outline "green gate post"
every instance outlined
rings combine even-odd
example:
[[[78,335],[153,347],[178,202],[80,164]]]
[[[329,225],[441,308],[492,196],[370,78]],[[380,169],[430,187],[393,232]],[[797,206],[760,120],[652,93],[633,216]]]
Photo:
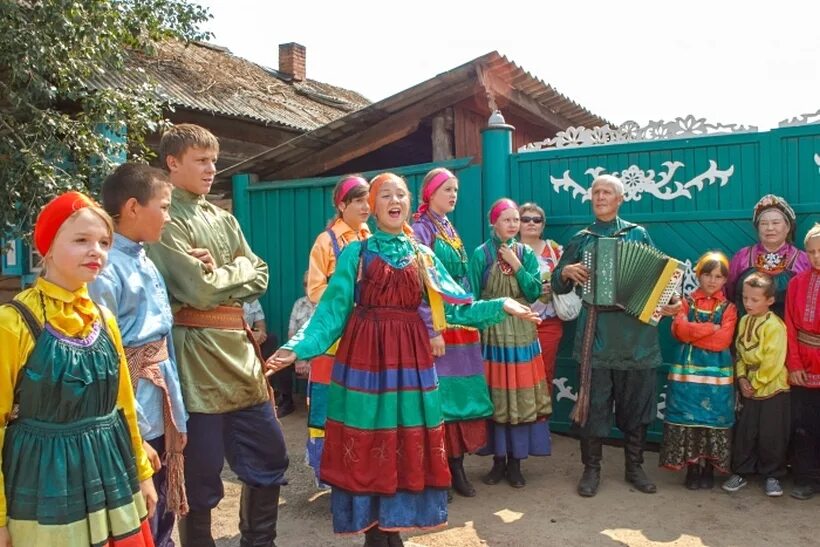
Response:
[[[232,176],[232,211],[244,233],[246,238],[250,241],[250,234],[252,230],[250,210],[250,198],[249,187],[251,183],[256,181],[256,175],[241,173]]]
[[[510,158],[512,151],[512,134],[514,127],[506,123],[504,118],[500,111],[496,110],[489,118],[488,125],[482,132],[482,211],[485,212],[495,200],[510,194]],[[489,237],[486,232],[484,237]]]

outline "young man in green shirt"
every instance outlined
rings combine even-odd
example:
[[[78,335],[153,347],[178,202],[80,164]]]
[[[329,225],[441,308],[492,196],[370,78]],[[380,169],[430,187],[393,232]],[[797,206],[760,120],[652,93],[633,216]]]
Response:
[[[240,505],[241,546],[268,547],[274,546],[280,485],[286,484],[284,473],[288,465],[285,443],[269,394],[263,367],[244,320],[242,304],[258,298],[268,287],[268,266],[249,247],[235,217],[205,200],[216,175],[215,165],[219,149],[217,140],[207,129],[191,124],[181,124],[164,133],[160,145],[160,155],[174,187],[170,216],[159,243],[149,247],[149,254],[165,278],[174,315],[173,335],[183,395],[189,414],[185,477],[190,513],[179,523],[182,546],[201,547],[213,546],[210,513],[224,495],[220,474],[225,458],[243,484]]]

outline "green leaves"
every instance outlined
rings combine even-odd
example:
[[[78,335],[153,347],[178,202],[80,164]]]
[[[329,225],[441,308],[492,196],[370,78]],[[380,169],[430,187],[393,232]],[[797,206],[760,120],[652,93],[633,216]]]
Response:
[[[95,84],[106,74],[124,74],[128,52],[135,50],[151,55],[157,41],[165,39],[202,40],[210,37],[198,27],[211,16],[203,7],[181,0],[0,0],[0,237],[18,237],[28,232],[40,206],[56,193],[73,188],[94,193],[95,187],[112,168],[113,160],[148,159],[150,151],[145,144],[145,136],[161,129],[168,123],[162,113],[170,107],[160,101],[153,85],[141,71],[127,89],[113,89]],[[126,128],[128,139],[123,138]]]

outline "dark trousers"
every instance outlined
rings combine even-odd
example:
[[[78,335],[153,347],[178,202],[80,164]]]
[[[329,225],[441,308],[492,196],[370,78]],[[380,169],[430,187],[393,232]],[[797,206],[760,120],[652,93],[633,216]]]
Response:
[[[270,376],[270,383],[276,393],[279,397],[279,403],[292,400],[295,375],[294,366],[288,366]]]
[[[287,484],[284,475],[289,463],[284,438],[271,404],[267,402],[258,405],[224,414],[191,413],[188,423],[188,442],[185,449],[185,483],[189,506],[192,511],[201,511],[213,509],[224,495],[221,473],[225,460],[243,483],[256,488],[263,488]]]
[[[820,482],[820,388],[809,388],[795,386],[791,387],[791,406],[793,419],[792,423],[793,471],[796,484],[804,485]]]
[[[158,500],[155,513],[149,522],[154,542],[156,547],[174,547],[172,536],[175,520],[174,514],[170,512],[166,512],[167,506],[167,473],[165,465],[161,469],[153,475],[153,481],[158,496]],[[165,452],[165,437],[161,436],[147,442],[157,453],[164,460]]]
[[[791,427],[790,394],[785,391],[767,399],[754,399],[742,398],[742,407],[738,415],[734,430],[733,440],[732,471],[738,475],[758,474],[766,478],[771,477],[780,478],[785,476],[787,456]]]
[[[590,406],[588,420],[584,427],[579,429],[580,436],[584,438],[608,438],[614,420],[618,428],[625,433],[635,431],[650,424],[655,418],[657,410],[656,391],[656,369],[621,370],[593,367],[591,377]]]
[[[294,366],[288,366],[270,376],[269,381],[277,396],[277,404],[292,400],[293,390],[295,377]],[[261,346],[260,350],[264,359],[268,359],[279,347],[277,336],[273,333],[269,333],[265,341]]]

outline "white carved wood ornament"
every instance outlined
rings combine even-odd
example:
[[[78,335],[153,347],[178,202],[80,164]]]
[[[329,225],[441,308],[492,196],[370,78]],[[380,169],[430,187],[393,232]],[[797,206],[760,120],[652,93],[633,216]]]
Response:
[[[813,124],[814,123],[820,123],[820,108],[816,112],[803,114],[795,117],[785,119],[779,122],[779,127],[790,127]]]
[[[722,134],[756,132],[759,128],[750,125],[746,126],[738,124],[710,124],[704,119],[690,115],[667,122],[662,120],[650,121],[645,127],[634,121],[628,121],[616,127],[605,126],[589,128],[580,127],[570,127],[557,133],[555,137],[523,146],[517,151],[522,152],[535,151],[551,147],[555,148],[578,147],[596,145],[693,137]]]
[[[701,191],[705,184],[713,184],[718,181],[721,187],[726,185],[734,172],[733,164],[727,169],[719,169],[715,161],[709,159],[709,168],[704,172],[685,182],[673,180],[676,171],[685,164],[678,161],[669,161],[661,163],[667,171],[657,173],[653,168],[645,171],[636,165],[632,165],[621,171],[617,171],[612,174],[620,179],[624,186],[624,201],[640,201],[643,193],[647,193],[659,199],[668,201],[683,197],[692,199],[691,189]],[[582,186],[572,178],[570,171],[566,170],[560,178],[551,176],[550,180],[555,192],[570,191],[574,199],[580,196],[582,203],[591,199],[590,188]],[[587,169],[584,173],[590,177],[590,183],[606,170],[599,166],[594,168]]]

